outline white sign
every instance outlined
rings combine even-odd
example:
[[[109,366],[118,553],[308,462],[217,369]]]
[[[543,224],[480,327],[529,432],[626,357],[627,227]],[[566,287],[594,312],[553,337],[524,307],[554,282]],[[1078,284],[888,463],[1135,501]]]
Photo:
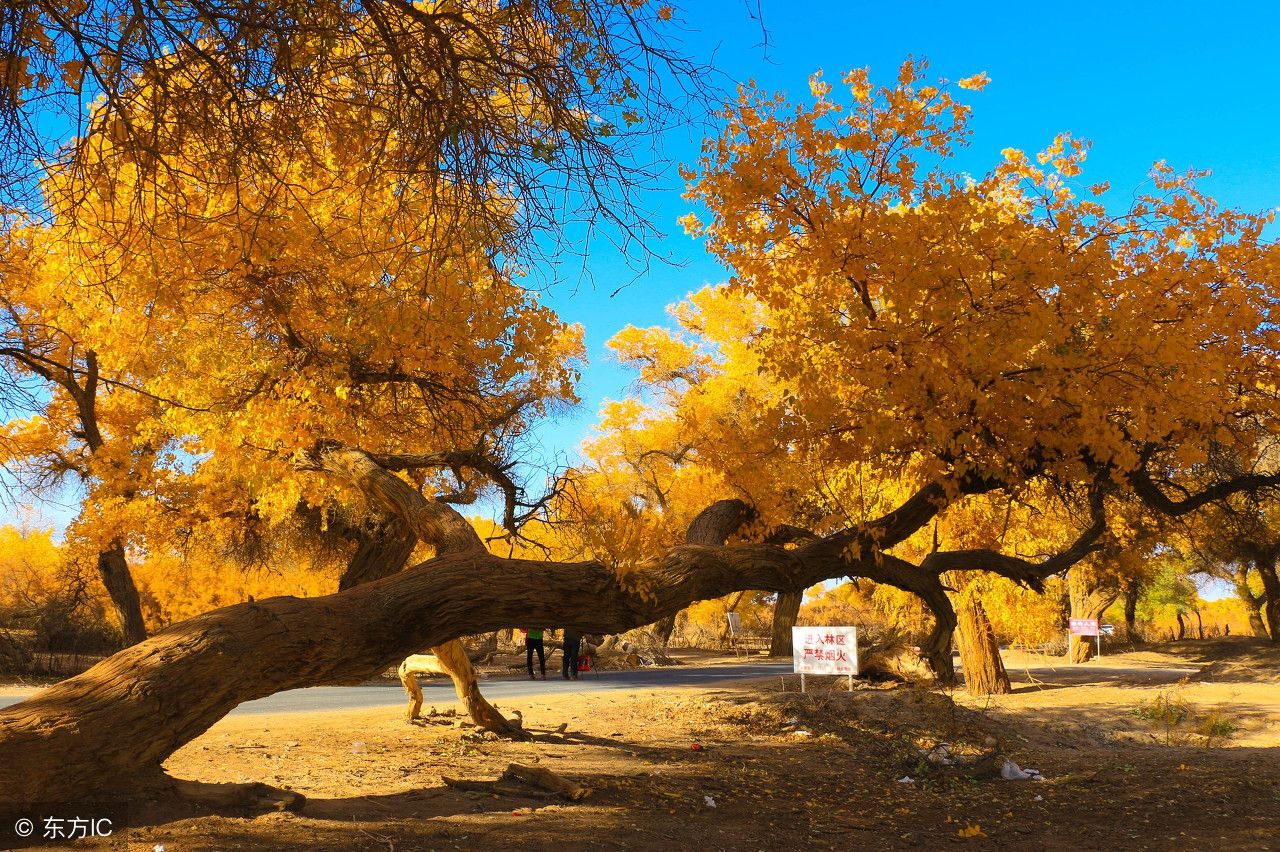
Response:
[[[730,635],[735,637],[741,635],[742,630],[741,623],[741,617],[739,613],[734,612],[727,613],[728,630]]]
[[[1069,618],[1069,629],[1071,634],[1087,636],[1100,636],[1099,619],[1073,618]]]
[[[793,669],[796,673],[824,675],[858,675],[856,628],[847,626],[837,627],[804,626],[792,628],[793,648]]]

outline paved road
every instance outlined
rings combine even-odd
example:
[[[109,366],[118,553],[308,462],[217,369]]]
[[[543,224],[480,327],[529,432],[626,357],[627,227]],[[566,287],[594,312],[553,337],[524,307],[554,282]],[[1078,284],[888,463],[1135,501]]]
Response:
[[[595,692],[678,686],[709,686],[714,684],[783,674],[790,671],[791,661],[711,666],[677,666],[648,669],[583,673],[577,682],[566,682],[560,678],[558,670],[549,673],[546,681],[519,679],[486,680],[481,682],[485,696],[491,700],[515,698],[566,691]],[[343,687],[315,687],[285,691],[265,698],[244,703],[232,711],[233,715],[356,709],[402,706],[406,700],[403,688],[396,684]],[[425,705],[450,703],[455,700],[452,685],[447,679],[421,679]],[[0,707],[9,706],[27,696],[16,692],[0,696]]]
[[[522,679],[498,679],[481,681],[485,697],[495,700],[554,694],[564,691],[595,692],[679,686],[703,686],[788,673],[792,666],[790,660],[781,662],[702,666],[692,665],[633,670],[584,673],[576,684],[561,680],[556,667],[545,682]],[[1171,683],[1196,673],[1199,668],[1150,664],[1138,666],[1115,664],[1106,659],[1072,667],[1059,660],[1033,656],[1011,658],[1006,653],[1006,662],[1011,678],[1019,682],[1032,672],[1038,680],[1067,684],[1112,682],[1119,684]],[[403,689],[397,682],[370,686],[318,687],[291,690],[239,705],[232,714],[258,714],[356,709],[401,706],[406,702]],[[455,700],[451,683],[443,678],[422,679],[425,706],[446,705]],[[35,690],[16,690],[0,695],[0,709],[31,695]]]

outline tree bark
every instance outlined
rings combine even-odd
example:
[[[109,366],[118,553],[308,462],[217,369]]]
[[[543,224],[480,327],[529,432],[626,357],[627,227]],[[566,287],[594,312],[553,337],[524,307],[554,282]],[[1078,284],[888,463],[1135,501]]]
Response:
[[[1126,631],[1126,638],[1132,644],[1138,642],[1136,610],[1141,590],[1141,584],[1136,580],[1131,578],[1124,583],[1124,607]]]
[[[1280,577],[1277,573],[1277,555],[1272,552],[1255,560],[1255,566],[1261,577],[1263,584],[1263,596],[1265,600],[1263,610],[1266,626],[1272,642],[1280,642]]]
[[[372,496],[393,514],[356,531],[358,544],[339,582],[340,591],[392,575],[402,570],[421,534],[435,535],[436,539],[426,541],[442,552],[484,549],[483,543],[468,522],[455,512],[453,517],[441,512],[431,513],[432,505],[414,491],[412,496],[381,497],[375,488]],[[507,738],[524,739],[528,736],[517,721],[508,720],[485,699],[479,688],[478,675],[461,640],[453,640],[431,648],[432,665],[425,671],[446,673],[453,683],[458,698],[475,724]],[[326,455],[328,466],[346,476],[365,469],[369,459],[361,453],[334,450]],[[416,672],[402,663],[399,673],[412,705],[421,703],[421,691],[416,682]],[[496,647],[497,632],[491,634]]]
[[[147,634],[141,610],[139,594],[130,571],[122,542],[116,541],[97,555],[97,566],[100,576],[120,622],[122,636],[126,645],[134,645],[146,639]]]
[[[1232,577],[1234,589],[1237,597],[1245,606],[1251,632],[1254,637],[1265,639],[1269,638],[1268,630],[1263,618],[1262,609],[1265,603],[1265,596],[1255,596],[1252,592],[1248,580],[1248,566],[1243,564],[1236,567]]]
[[[1177,626],[1175,637],[1174,636],[1175,641],[1182,641],[1185,637],[1185,632],[1186,628],[1182,612],[1178,611],[1175,615]]]
[[[663,647],[668,645],[675,628],[679,613],[676,613],[655,623],[654,630]]]
[[[963,602],[957,609],[958,629],[956,635],[966,688],[969,693],[975,695],[1008,694],[1012,691],[1010,680],[1002,660],[993,627],[981,603],[975,599]]]
[[[940,683],[946,685],[954,684],[956,679],[953,652],[953,639],[958,622],[956,614],[940,578],[932,577],[933,582],[926,588],[917,592],[934,617],[934,626],[921,648],[921,654]]]
[[[620,577],[599,563],[553,563],[505,559],[477,550],[446,554],[413,568],[330,596],[306,599],[279,597],[219,609],[180,623],[0,713],[0,803],[79,800],[126,793],[130,787],[153,778],[168,755],[202,733],[240,703],[296,687],[361,682],[424,647],[440,648],[458,635],[525,623],[573,624],[591,633],[615,633],[653,622],[698,600],[720,597],[742,589],[791,587],[798,575],[810,584],[849,572],[848,563],[818,559],[808,568],[791,560],[790,552],[765,545],[713,548],[684,545]]]
[[[1115,601],[1119,594],[1119,590],[1115,588],[1099,585],[1095,574],[1085,566],[1077,566],[1068,572],[1068,586],[1071,605],[1071,617],[1076,618],[1097,619],[1101,627],[1101,618],[1106,609]],[[1068,659],[1070,663],[1083,663],[1094,657],[1096,640],[1092,637],[1079,636],[1072,633],[1069,640]]]
[[[937,574],[883,552],[926,524],[945,502],[947,489],[931,483],[877,521],[789,549],[771,544],[720,546],[685,544],[634,565],[621,575],[599,562],[565,563],[500,558],[475,545],[475,532],[453,508],[431,501],[361,452],[320,445],[308,466],[339,475],[359,486],[374,503],[406,519],[418,539],[436,544],[437,556],[424,564],[320,598],[279,597],[218,609],[174,625],[75,676],[0,712],[0,810],[19,810],[30,803],[125,798],[163,781],[162,762],[243,702],[297,687],[360,682],[425,647],[437,649],[464,635],[531,623],[571,625],[587,633],[616,633],[668,617],[694,602],[752,589],[785,592],[842,576],[860,576],[916,593],[931,603],[948,642],[956,620]],[[955,557],[967,564],[1032,584],[1085,553],[1105,526],[1099,495],[1093,525],[1064,553],[1037,564],[985,551],[968,551]],[[703,511],[690,530],[726,513],[736,501],[722,501]],[[985,484],[961,482],[963,493],[978,493]]]
[[[355,530],[357,547],[340,578],[338,587],[340,591],[398,572],[405,566],[418,540],[404,523],[394,518],[388,518],[366,529]]]
[[[769,656],[789,658],[793,655],[792,629],[796,624],[803,598],[803,591],[779,592],[775,603]]]

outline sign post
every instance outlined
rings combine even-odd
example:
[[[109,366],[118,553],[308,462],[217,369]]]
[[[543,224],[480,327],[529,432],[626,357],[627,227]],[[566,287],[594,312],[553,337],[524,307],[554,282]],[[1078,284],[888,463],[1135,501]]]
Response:
[[[800,674],[802,693],[806,688],[805,674],[836,675],[847,675],[849,690],[853,691],[853,677],[859,673],[856,628],[848,626],[834,627],[805,626],[792,628],[793,650],[793,671]]]
[[[742,649],[739,646],[739,639],[742,633],[741,616],[739,613],[730,611],[726,614],[728,635],[731,647],[735,650],[735,656],[740,659],[743,655]]]
[[[1101,633],[1099,619],[1073,618],[1069,618],[1069,635],[1090,636],[1096,637],[1097,645],[1097,657],[1101,658],[1101,648],[1100,639]]]

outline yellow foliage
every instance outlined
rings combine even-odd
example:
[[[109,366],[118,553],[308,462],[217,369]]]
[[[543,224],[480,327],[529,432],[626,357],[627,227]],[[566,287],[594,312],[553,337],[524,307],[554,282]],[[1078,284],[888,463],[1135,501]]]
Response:
[[[64,575],[66,561],[58,546],[52,541],[52,530],[32,530],[5,524],[0,527],[0,610],[11,611],[49,600],[61,591],[66,579]]]
[[[333,593],[337,588],[337,570],[333,564],[314,564],[305,556],[296,554],[285,560],[273,560],[265,565],[247,567],[209,553],[154,554],[135,561],[133,572],[143,603],[143,612],[149,630],[155,630],[217,608],[247,601],[283,595],[310,597]]]

